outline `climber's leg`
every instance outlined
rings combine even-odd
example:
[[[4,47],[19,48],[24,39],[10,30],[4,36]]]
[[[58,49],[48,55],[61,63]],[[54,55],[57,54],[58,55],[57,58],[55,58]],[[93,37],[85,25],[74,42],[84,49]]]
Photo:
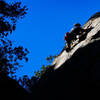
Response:
[[[70,51],[71,47],[71,41],[67,41],[68,48]]]

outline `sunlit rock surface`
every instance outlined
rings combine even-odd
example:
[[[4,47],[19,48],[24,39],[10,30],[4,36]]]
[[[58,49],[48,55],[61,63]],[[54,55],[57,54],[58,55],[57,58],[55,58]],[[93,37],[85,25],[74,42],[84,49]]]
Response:
[[[93,36],[97,34],[100,30],[100,17],[97,18],[94,18],[90,20],[85,24],[83,28],[86,29],[93,27],[93,29],[87,34],[86,39],[77,44],[70,52],[66,52],[66,50],[65,50],[56,58],[55,59],[53,63],[51,64],[56,66],[53,68],[55,69],[59,68],[62,64],[66,62],[66,59],[67,61],[70,57],[71,59],[71,57],[78,49],[83,47],[96,40],[92,38]],[[98,40],[100,37],[97,37]]]

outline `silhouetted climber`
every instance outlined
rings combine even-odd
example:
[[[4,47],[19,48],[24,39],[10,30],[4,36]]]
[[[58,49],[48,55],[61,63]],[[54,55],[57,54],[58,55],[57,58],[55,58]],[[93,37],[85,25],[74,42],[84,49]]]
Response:
[[[80,37],[85,30],[82,28],[80,23],[76,23],[75,25],[74,23],[74,26],[71,30],[70,32],[66,32],[64,40],[66,40],[68,48],[69,51],[71,49],[71,45],[72,41],[76,40],[78,38],[80,38]],[[77,36],[78,36],[79,37],[77,37]]]
[[[84,29],[82,28],[80,23],[76,23],[75,25],[74,23],[74,26],[71,30],[70,32],[72,36],[73,39],[76,39],[78,35],[80,37],[84,31]]]

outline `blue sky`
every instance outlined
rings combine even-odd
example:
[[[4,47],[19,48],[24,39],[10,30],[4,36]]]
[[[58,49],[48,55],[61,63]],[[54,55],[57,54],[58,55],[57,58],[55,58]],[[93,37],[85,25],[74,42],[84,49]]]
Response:
[[[47,63],[45,58],[51,54],[54,55],[59,54],[60,52],[63,48],[65,44],[64,39],[65,32],[70,31],[70,30],[73,26],[74,23],[79,22],[83,25],[88,19],[90,16],[99,11],[100,11],[100,0],[18,0],[17,1],[22,1],[22,4],[26,5],[29,8],[28,13],[24,19],[17,22],[17,26],[16,31],[14,31],[12,36],[11,37],[12,40],[16,41],[16,43],[25,47],[30,51],[30,54],[28,55],[29,59],[29,62],[24,64],[23,68],[21,68],[17,71],[17,75],[20,76],[27,74],[27,75],[32,76],[34,71],[38,70],[43,64],[47,64]],[[12,1],[10,0],[6,0],[9,2]],[[16,0],[11,0],[14,1],[16,1]]]

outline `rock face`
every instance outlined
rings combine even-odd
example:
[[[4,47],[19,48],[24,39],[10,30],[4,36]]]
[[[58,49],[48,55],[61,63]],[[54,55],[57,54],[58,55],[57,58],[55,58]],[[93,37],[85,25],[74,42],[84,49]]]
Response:
[[[98,33],[100,30],[100,17],[96,18],[94,18],[88,21],[83,27],[84,29],[88,29],[92,27],[94,28],[90,30],[92,31],[88,32],[88,34],[86,34],[86,38],[75,46],[68,54],[68,51],[67,53],[65,49],[55,60],[52,65],[55,65],[55,69],[59,68],[59,66],[60,68],[62,64],[66,62],[66,61],[72,57],[73,54],[74,56],[74,54],[78,49],[83,48],[89,44],[95,41],[100,38],[98,35],[98,38],[97,36],[95,40],[93,37],[94,37],[94,35],[100,34]]]
[[[73,48],[70,52],[68,52],[64,49],[59,56],[55,58],[54,62],[52,64],[52,68],[47,71],[41,78],[37,87],[35,93],[32,94],[34,99],[35,95],[37,99],[41,97],[41,99],[48,100],[88,100],[94,99],[95,100],[100,99],[99,94],[100,96],[100,13],[98,13],[91,17],[88,21],[83,27],[83,28],[88,30],[89,29],[91,28],[91,30],[90,30],[82,36],[82,40],[79,43],[77,42],[78,40],[75,41]]]

